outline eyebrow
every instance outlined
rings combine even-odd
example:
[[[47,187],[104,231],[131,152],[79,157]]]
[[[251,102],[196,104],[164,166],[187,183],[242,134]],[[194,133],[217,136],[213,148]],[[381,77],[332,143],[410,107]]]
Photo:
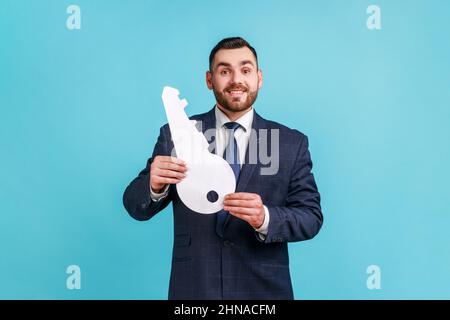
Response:
[[[248,64],[252,64],[250,65],[254,66],[254,63],[250,60],[244,60],[240,62],[239,65],[242,66]],[[221,66],[227,67],[231,67],[231,64],[226,62],[219,62],[216,67],[217,68]]]

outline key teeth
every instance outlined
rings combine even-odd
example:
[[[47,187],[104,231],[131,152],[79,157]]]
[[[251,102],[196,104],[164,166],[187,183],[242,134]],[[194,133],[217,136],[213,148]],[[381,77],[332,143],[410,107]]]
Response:
[[[176,96],[176,97],[179,101],[179,105],[183,110],[188,104],[188,103],[186,99],[182,99],[182,100],[179,99],[179,95],[180,93],[178,89],[168,86],[164,86],[163,90],[162,95],[163,100],[168,99],[171,97]]]
[[[187,100],[186,99],[182,99],[181,101],[180,99],[180,106],[184,109],[188,104]]]

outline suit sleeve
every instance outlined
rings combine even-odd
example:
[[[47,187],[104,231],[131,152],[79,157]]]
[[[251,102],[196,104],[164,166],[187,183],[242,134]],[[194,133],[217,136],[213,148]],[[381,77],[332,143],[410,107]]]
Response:
[[[150,170],[151,164],[155,156],[160,155],[170,155],[170,151],[168,149],[168,138],[165,132],[168,126],[164,126],[160,129],[160,133],[151,158],[147,162],[146,166],[130,184],[126,187],[123,197],[123,203],[125,208],[132,218],[141,221],[148,220],[167,206],[171,200],[170,186],[169,189],[169,194],[163,199],[159,201],[152,201],[150,190]]]
[[[267,235],[264,241],[265,243],[280,242],[291,242],[307,240],[313,238],[319,231],[322,225],[323,219],[320,203],[320,197],[312,171],[312,163],[308,146],[308,139],[304,134],[302,139],[291,175],[286,202],[285,206],[268,206],[270,218]]]

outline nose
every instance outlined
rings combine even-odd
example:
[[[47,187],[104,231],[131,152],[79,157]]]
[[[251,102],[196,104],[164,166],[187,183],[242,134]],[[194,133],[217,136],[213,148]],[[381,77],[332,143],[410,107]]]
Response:
[[[233,72],[232,80],[231,78],[233,84],[243,84],[242,77],[241,73],[237,71]]]

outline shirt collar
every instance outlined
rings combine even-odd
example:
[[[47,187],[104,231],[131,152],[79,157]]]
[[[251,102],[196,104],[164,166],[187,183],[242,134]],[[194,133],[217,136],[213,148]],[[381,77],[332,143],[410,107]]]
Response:
[[[247,112],[235,121],[235,122],[239,123],[246,132],[251,129],[251,127],[253,120],[254,110],[251,106],[251,110]],[[218,128],[222,128],[225,123],[230,122],[230,121],[226,114],[216,106],[215,107],[216,127]]]

